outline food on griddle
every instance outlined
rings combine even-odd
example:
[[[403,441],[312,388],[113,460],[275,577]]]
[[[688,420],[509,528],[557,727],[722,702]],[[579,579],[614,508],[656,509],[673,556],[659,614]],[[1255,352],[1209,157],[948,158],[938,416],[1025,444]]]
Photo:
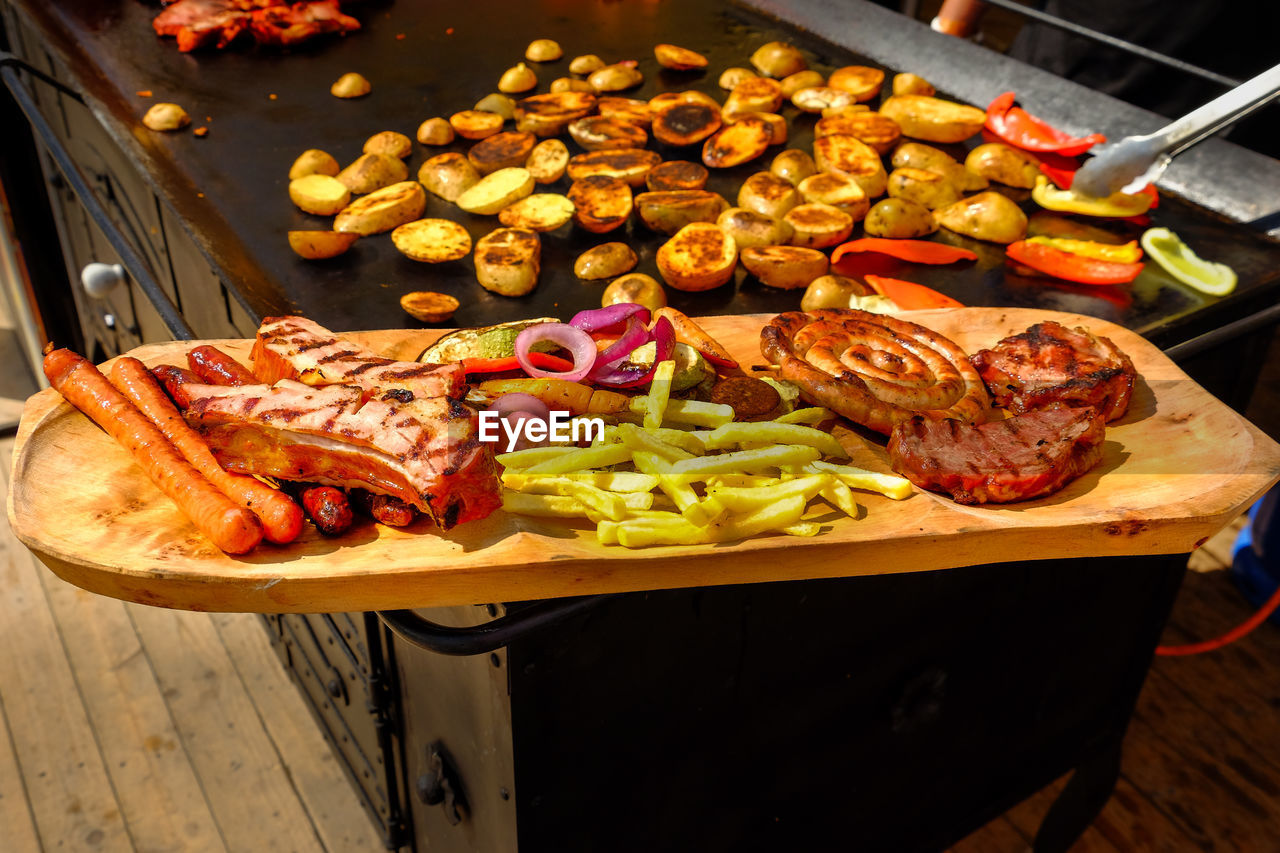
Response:
[[[590,73],[588,77],[588,82],[597,93],[623,91],[640,85],[643,81],[643,74],[632,64],[620,63],[605,66]]]
[[[422,122],[416,133],[417,140],[423,145],[438,146],[447,145],[454,141],[456,134],[449,121],[441,117],[432,117]]]
[[[353,233],[319,230],[290,230],[287,235],[290,248],[299,256],[308,259],[329,259],[345,253],[356,241],[360,235]]]
[[[694,70],[705,68],[708,64],[707,58],[701,54],[689,49],[670,44],[657,44],[654,49],[655,58],[662,67],[673,70]]]
[[[743,248],[740,253],[741,264],[765,285],[781,289],[794,289],[805,288],[815,279],[827,273],[829,261],[826,255],[818,250],[794,246],[773,245],[769,246]]]
[[[801,201],[798,191],[790,181],[771,172],[758,172],[748,177],[741,186],[737,198],[738,206],[774,218],[780,219]]]
[[[1092,407],[1108,422],[1122,417],[1128,408],[1136,375],[1132,360],[1107,337],[1095,335],[1081,327],[1072,329],[1052,321],[1033,325],[1024,333],[1005,338],[991,348],[978,351],[971,360],[999,405],[1016,413],[1027,412],[1057,403],[1073,407]]]
[[[675,190],[673,191],[647,192],[635,196],[634,203],[640,218],[648,228],[671,236],[692,222],[716,222],[718,218],[730,205],[720,194],[705,190]]]
[[[1005,503],[1050,495],[1098,464],[1103,457],[1104,419],[1092,408],[1053,407],[976,425],[953,419],[939,419],[917,416],[896,425],[889,438],[888,449],[893,468],[921,488],[949,493],[958,504]]]
[[[651,129],[656,139],[673,146],[683,146],[696,144],[708,138],[722,126],[721,112],[718,106],[689,101],[676,101],[651,110]]]
[[[476,143],[467,153],[467,157],[480,175],[485,175],[504,168],[525,167],[537,142],[537,138],[531,133],[516,131],[496,133]]]
[[[964,161],[964,167],[971,172],[998,183],[1018,188],[1029,189],[1034,187],[1037,179],[1041,174],[1038,160],[1030,154],[1002,143],[984,143],[971,150]]]
[[[771,134],[769,142],[770,146],[786,144],[788,137],[788,126],[786,118],[776,113],[762,112],[746,112],[744,113],[731,113],[724,116],[724,124],[730,125],[741,120],[747,119],[763,122],[769,129]]]
[[[604,67],[606,63],[598,56],[593,54],[576,56],[569,64],[570,73],[586,75]]]
[[[814,279],[809,284],[801,301],[801,310],[807,312],[822,308],[846,308],[853,307],[853,298],[870,296],[873,292],[870,288],[854,279],[836,274],[827,274]]]
[[[176,131],[190,124],[191,120],[189,115],[180,105],[172,103],[156,103],[150,107],[144,115],[142,120],[144,125],[153,131]]]
[[[597,101],[597,110],[600,116],[625,121],[644,128],[648,128],[651,124],[652,118],[652,111],[647,101],[617,96],[600,96]]]
[[[815,203],[805,203],[792,208],[782,218],[793,230],[790,245],[817,249],[831,247],[844,241],[851,235],[855,220],[845,211],[827,204]]]
[[[704,189],[709,177],[709,171],[700,164],[682,160],[673,160],[661,163],[649,171],[645,177],[645,184],[650,191],[660,191]]]
[[[661,157],[657,152],[639,149],[623,149],[582,153],[569,158],[566,170],[571,181],[575,182],[593,176],[601,176],[618,179],[631,187],[639,187],[644,186],[648,173],[661,162]]]
[[[550,93],[569,92],[584,92],[595,93],[594,88],[585,80],[567,77],[561,77],[553,80],[549,86]]]
[[[425,208],[425,193],[421,184],[415,181],[404,181],[377,190],[352,202],[340,211],[335,218],[333,228],[337,231],[351,232],[366,236],[391,230],[402,224],[420,218]]]
[[[317,149],[307,149],[294,162],[290,168],[288,176],[291,181],[313,174],[336,176],[342,168],[334,157],[325,151]]]
[[[892,95],[916,95],[933,96],[936,92],[934,86],[922,77],[909,73],[899,73],[894,76],[892,84]]]
[[[185,52],[212,43],[218,48],[224,48],[243,33],[248,33],[261,45],[290,46],[329,32],[341,34],[361,29],[356,19],[341,13],[338,0],[313,0],[309,2],[290,2],[279,0],[179,0],[170,5],[152,21],[156,35],[176,37],[179,50]]]
[[[826,78],[820,72],[810,69],[806,69],[784,77],[780,82],[784,99],[791,99],[801,89],[826,86]]]
[[[566,145],[558,139],[547,139],[535,144],[524,166],[534,178],[536,183],[541,184],[554,183],[564,176],[568,167],[570,156]]]
[[[396,131],[380,131],[370,137],[364,144],[362,150],[366,153],[373,153],[382,154],[402,159],[409,157],[412,152],[412,142],[409,137]]]
[[[639,261],[634,250],[627,243],[611,242],[596,246],[583,252],[575,261],[573,269],[576,277],[586,280],[597,280],[616,277],[631,271]]]
[[[753,78],[758,76],[755,71],[741,67],[730,67],[721,73],[718,79],[718,85],[723,89],[727,91],[733,90],[737,85],[745,80]]]
[[[596,151],[626,149],[643,149],[648,142],[648,134],[644,127],[630,121],[602,116],[589,116],[573,121],[568,128],[570,135],[582,148],[588,151]]]
[[[697,222],[685,226],[657,250],[656,259],[659,272],[668,285],[682,291],[702,291],[721,286],[732,279],[738,256],[736,244],[726,232],[713,223]]]
[[[591,233],[606,233],[624,225],[633,210],[633,199],[630,186],[622,180],[604,175],[590,175],[573,181],[568,191],[568,197],[575,207],[574,222]]]
[[[846,213],[856,222],[864,219],[870,207],[870,202],[866,194],[854,178],[844,173],[832,172],[822,172],[810,176],[799,182],[797,189],[804,202],[823,204],[838,208]]]
[[[778,246],[785,245],[790,239],[793,233],[791,226],[782,220],[739,207],[727,208],[717,219],[716,223],[732,237],[740,250],[755,247]]]
[[[840,134],[852,136],[867,144],[883,155],[894,149],[901,137],[901,129],[893,120],[877,112],[867,111],[843,111],[819,119],[814,128],[815,137]]]
[[[469,213],[488,215],[496,214],[504,208],[532,194],[536,184],[531,174],[523,167],[509,167],[500,169],[485,176],[458,196],[455,201],[458,207]]]
[[[1017,204],[1004,195],[994,191],[986,191],[960,200],[951,205],[934,211],[934,216],[938,224],[947,229],[976,239],[1003,244],[1015,242],[1025,236],[1028,221],[1026,215]]]
[[[934,97],[919,95],[893,95],[881,104],[880,113],[894,120],[900,127],[905,136],[930,142],[947,143],[962,142],[980,131],[986,119],[986,113],[978,108]]]
[[[539,232],[553,231],[569,223],[574,213],[574,205],[566,196],[556,193],[537,193],[526,197],[501,210],[498,215],[501,224],[508,227],[525,228]]]
[[[875,198],[884,194],[887,188],[887,173],[879,153],[873,148],[852,135],[834,134],[814,139],[813,145],[813,157],[817,171],[835,171],[847,173],[857,181],[869,198]]]
[[[474,262],[477,279],[484,289],[506,296],[522,296],[533,290],[537,283],[541,265],[541,242],[536,231],[522,228],[500,228],[483,237],[475,243]]]
[[[793,149],[783,150],[775,156],[771,163],[769,172],[793,185],[797,185],[805,178],[817,173],[818,169],[810,153],[800,149]]]
[[[917,142],[903,142],[894,149],[891,159],[891,165],[896,168],[909,167],[939,173],[959,191],[968,192],[987,189],[989,184],[986,178],[970,170],[948,154],[935,147]]]
[[[632,303],[642,305],[654,311],[667,305],[665,290],[659,282],[651,276],[640,273],[630,273],[617,278],[606,287],[602,294],[601,304],[606,307],[610,305],[622,303]]]
[[[919,413],[937,419],[952,417],[977,423],[986,419],[990,400],[982,380],[961,348],[941,334],[917,324],[859,310],[824,309],[811,312],[789,312],[776,316],[761,332],[761,351],[767,360],[778,367],[778,377],[799,384],[806,400],[827,408],[873,430],[888,434],[894,425]]]
[[[350,189],[333,177],[321,174],[311,174],[290,181],[288,188],[290,198],[296,206],[305,212],[315,215],[328,216],[336,214],[347,206],[351,197]]]
[[[461,225],[451,220],[435,218],[427,218],[410,221],[396,227],[391,234],[392,242],[401,253],[413,260],[429,263],[439,263],[457,260],[469,254],[472,248],[472,241],[469,232]]]
[[[887,198],[879,201],[870,208],[863,222],[864,232],[870,236],[898,239],[912,239],[925,236],[938,230],[938,224],[932,211],[915,201],[898,198]]]
[[[481,176],[472,163],[463,154],[456,152],[446,152],[427,159],[419,169],[417,179],[429,191],[447,201],[454,202],[465,192],[479,183]]]
[[[865,66],[852,65],[837,69],[828,76],[827,86],[845,91],[855,95],[858,101],[867,101],[879,94],[885,76],[882,70]]]
[[[730,124],[723,127],[705,141],[702,151],[702,162],[710,168],[729,168],[741,165],[762,156],[772,143],[773,129],[769,122],[757,117],[738,117]]]
[[[777,81],[764,77],[750,77],[741,81],[733,88],[723,104],[722,113],[729,114],[752,112],[778,112],[784,101],[781,84]]]
[[[495,134],[501,131],[505,120],[500,114],[487,111],[473,109],[460,111],[449,117],[449,123],[458,136],[472,140],[479,140]]]
[[[961,191],[940,173],[909,167],[897,168],[889,174],[887,192],[891,198],[901,198],[913,201],[931,210],[948,207],[961,199]]]
[[[525,49],[525,58],[531,61],[540,62],[550,62],[560,59],[563,55],[563,50],[557,41],[547,38],[534,39]]]
[[[500,115],[505,120],[512,120],[515,116],[515,100],[507,94],[495,92],[483,97],[473,106],[473,110],[491,112]]]
[[[506,70],[501,76],[497,85],[498,90],[503,93],[514,94],[528,92],[537,87],[537,77],[535,72],[522,62]]]
[[[335,178],[356,194],[366,194],[393,184],[405,181],[408,177],[408,167],[400,158],[380,153],[367,153],[362,155],[341,171]]]
[[[805,112],[824,114],[828,111],[840,110],[857,104],[858,100],[855,95],[847,91],[829,86],[816,86],[799,90],[791,96],[790,101],[796,107]]]
[[[370,93],[372,88],[371,83],[361,74],[354,72],[349,72],[344,74],[330,86],[330,93],[338,98],[351,99],[362,97]]]
[[[761,75],[780,79],[806,69],[807,61],[801,52],[794,46],[783,42],[773,41],[759,47],[750,57],[750,62]]]
[[[531,132],[541,137],[554,136],[564,132],[570,123],[591,113],[596,107],[596,96],[588,92],[569,91],[529,96],[518,101],[515,108],[516,130]]]

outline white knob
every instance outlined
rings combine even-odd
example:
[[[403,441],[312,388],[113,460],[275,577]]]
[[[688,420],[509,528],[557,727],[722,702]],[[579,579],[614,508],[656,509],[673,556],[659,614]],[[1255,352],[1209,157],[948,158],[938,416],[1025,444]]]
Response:
[[[125,282],[125,271],[121,265],[113,265],[95,262],[87,264],[82,270],[80,277],[83,288],[92,298],[104,298],[111,290]]]

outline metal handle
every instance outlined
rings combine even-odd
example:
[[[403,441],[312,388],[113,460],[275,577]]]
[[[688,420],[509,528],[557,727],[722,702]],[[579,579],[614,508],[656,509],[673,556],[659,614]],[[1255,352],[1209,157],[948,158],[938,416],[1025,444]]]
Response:
[[[122,265],[95,262],[87,264],[81,271],[80,280],[83,288],[90,297],[97,299],[102,299],[125,282],[125,271]]]
[[[478,626],[463,628],[443,626],[424,619],[411,610],[380,611],[376,614],[395,634],[407,642],[428,650],[447,655],[466,656],[490,652],[578,614],[587,612],[614,596],[613,593],[569,599],[557,599],[539,602]]]

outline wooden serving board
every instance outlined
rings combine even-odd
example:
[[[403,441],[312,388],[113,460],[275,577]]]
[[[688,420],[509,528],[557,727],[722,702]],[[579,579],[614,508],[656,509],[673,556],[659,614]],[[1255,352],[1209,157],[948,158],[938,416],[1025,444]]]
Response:
[[[398,530],[361,520],[342,538],[324,538],[309,525],[300,540],[286,547],[263,545],[247,556],[233,558],[216,550],[145,477],[126,452],[51,389],[28,399],[15,445],[8,513],[14,531],[57,575],[87,590],[135,602],[189,610],[269,612],[359,611],[527,600],[597,593],[933,570],[1012,560],[1189,552],[1205,542],[1280,479],[1280,446],[1195,384],[1157,349],[1122,327],[1093,318],[1029,309],[970,308],[911,313],[904,316],[946,334],[971,353],[1047,318],[1107,335],[1132,357],[1141,377],[1128,415],[1108,428],[1103,463],[1054,496],[1005,506],[966,507],[922,491],[901,502],[858,492],[865,513],[856,521],[825,512],[823,530],[817,537],[762,536],[734,544],[635,549],[598,546],[589,524],[495,514],[441,535],[429,520]],[[758,333],[768,316],[709,317],[699,321],[746,365],[759,364]],[[349,336],[394,358],[413,359],[439,331],[383,331]],[[854,452],[854,464],[888,471],[882,446],[843,429],[841,437]],[[183,363],[191,342],[144,346],[131,353],[149,364]],[[247,361],[249,341],[214,342]]]

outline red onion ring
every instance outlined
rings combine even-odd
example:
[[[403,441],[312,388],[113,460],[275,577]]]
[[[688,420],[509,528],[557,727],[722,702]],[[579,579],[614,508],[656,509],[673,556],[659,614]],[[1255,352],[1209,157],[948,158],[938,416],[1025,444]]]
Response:
[[[527,375],[537,378],[548,378],[578,381],[586,377],[596,362],[597,349],[594,341],[585,331],[563,323],[542,323],[525,328],[517,335],[514,345],[514,354]],[[569,351],[572,355],[574,368],[567,372],[548,371],[536,367],[530,362],[529,353],[532,346],[543,341],[549,341]]]
[[[608,331],[621,330],[624,323],[634,316],[641,315],[642,322],[646,325],[650,322],[651,312],[647,307],[633,303],[617,303],[598,309],[591,309],[578,312],[569,322],[569,325],[587,332]]]
[[[629,367],[625,366],[630,353],[606,362],[600,362],[591,374],[592,381],[602,385],[619,388],[635,387],[649,383],[660,362],[671,359],[676,343],[676,337],[673,326],[668,318],[661,316],[648,333],[648,339],[655,342],[655,355],[653,363],[647,369],[633,365]]]

